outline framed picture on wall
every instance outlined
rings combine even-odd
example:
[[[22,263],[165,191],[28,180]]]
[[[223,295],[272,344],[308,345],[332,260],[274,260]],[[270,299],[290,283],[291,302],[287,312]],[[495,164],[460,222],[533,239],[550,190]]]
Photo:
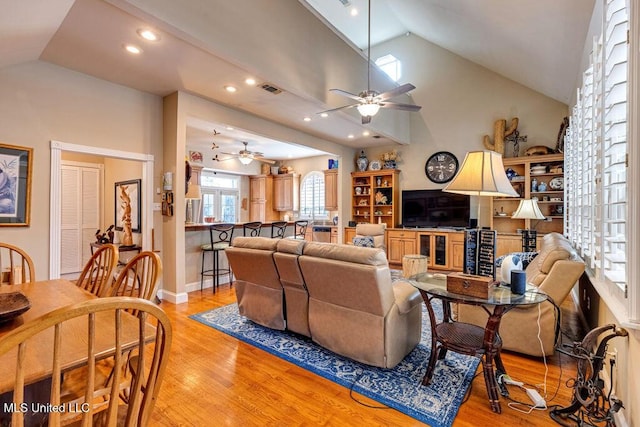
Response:
[[[0,226],[29,226],[30,218],[30,207],[32,172],[33,152],[32,148],[9,145],[0,143]]]
[[[115,182],[114,195],[115,219],[116,230],[123,231],[123,227],[124,219],[126,215],[130,216],[132,232],[141,232],[141,179],[134,180]]]

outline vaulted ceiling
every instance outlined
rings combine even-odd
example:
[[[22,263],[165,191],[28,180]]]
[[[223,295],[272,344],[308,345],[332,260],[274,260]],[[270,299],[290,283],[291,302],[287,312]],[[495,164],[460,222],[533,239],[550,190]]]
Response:
[[[342,105],[345,100],[328,92],[329,87],[354,88],[366,86],[366,79],[352,71],[361,69],[366,57],[366,0],[252,0],[214,1],[186,0],[178,2],[151,0],[33,0],[26,2],[4,0],[0,20],[0,68],[38,59],[136,89],[163,96],[179,89],[322,138],[352,147],[407,142],[408,115],[414,113],[387,111],[368,126],[363,126],[353,108],[320,120],[317,112]],[[371,35],[374,44],[408,33],[418,36],[563,103],[568,103],[574,90],[594,0],[547,0],[525,1],[489,0],[372,0]],[[215,128],[226,124],[194,121],[192,134],[204,139]],[[162,38],[158,43],[146,43],[136,38],[136,30],[149,27],[157,30]],[[144,51],[136,57],[125,54],[123,44],[136,42]],[[375,71],[374,79],[383,91],[394,85]],[[269,151],[270,140],[258,149],[268,157],[283,158],[283,154]],[[277,95],[258,87],[267,82],[283,91]],[[222,88],[228,84],[236,84],[241,89],[232,95]],[[255,77],[258,86],[248,87],[244,84],[245,77]],[[298,67],[302,70],[297,74],[287,74],[286,70]],[[260,144],[259,130],[254,130],[256,143]],[[398,101],[411,103],[411,97],[404,96]],[[350,15],[353,8],[358,8],[358,16]]]

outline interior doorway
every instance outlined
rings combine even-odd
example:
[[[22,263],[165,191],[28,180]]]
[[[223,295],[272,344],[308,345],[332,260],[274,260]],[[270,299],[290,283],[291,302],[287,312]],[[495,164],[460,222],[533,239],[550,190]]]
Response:
[[[56,279],[60,277],[61,271],[61,256],[60,252],[62,233],[62,200],[61,196],[62,176],[62,152],[80,153],[108,158],[141,162],[141,202],[140,206],[141,220],[141,233],[140,244],[144,250],[151,249],[151,236],[153,228],[153,178],[154,160],[153,155],[128,152],[103,148],[66,143],[58,141],[51,141],[50,218],[50,254],[49,279]]]

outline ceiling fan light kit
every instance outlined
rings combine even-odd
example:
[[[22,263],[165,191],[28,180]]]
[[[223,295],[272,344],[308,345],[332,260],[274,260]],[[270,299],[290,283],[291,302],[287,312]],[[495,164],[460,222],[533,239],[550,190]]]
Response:
[[[367,90],[362,92],[357,95],[340,89],[330,89],[330,91],[352,99],[358,102],[357,104],[351,104],[321,112],[319,114],[324,114],[338,110],[356,107],[362,118],[362,124],[367,124],[371,122],[371,118],[378,113],[380,108],[386,108],[417,112],[422,108],[419,105],[390,102],[386,100],[406,93],[414,89],[414,85],[407,83],[383,93],[371,90],[370,85],[370,74],[372,65],[370,56],[371,46],[371,1],[368,1],[368,35],[367,58]]]

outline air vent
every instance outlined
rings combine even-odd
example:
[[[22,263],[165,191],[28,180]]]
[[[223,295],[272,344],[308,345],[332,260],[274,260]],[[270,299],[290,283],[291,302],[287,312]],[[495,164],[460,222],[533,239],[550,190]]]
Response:
[[[266,91],[267,91],[275,95],[282,93],[282,90],[268,83],[263,83],[260,87]]]
[[[339,0],[343,5],[343,6],[347,7],[351,5],[351,4],[350,0]]]

